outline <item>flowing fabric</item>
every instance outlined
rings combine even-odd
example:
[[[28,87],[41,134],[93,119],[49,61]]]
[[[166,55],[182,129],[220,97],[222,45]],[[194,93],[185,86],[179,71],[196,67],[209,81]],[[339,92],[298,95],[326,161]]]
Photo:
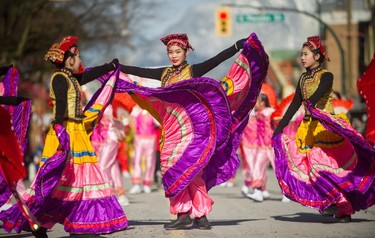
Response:
[[[118,77],[117,70],[101,88],[96,96],[84,110],[85,118],[83,123],[69,121],[64,123],[64,127],[58,124],[52,125],[46,139],[46,143],[41,165],[37,175],[31,186],[22,197],[43,227],[50,228],[56,223],[64,224],[65,231],[76,234],[105,234],[124,229],[128,226],[127,219],[113,192],[103,179],[98,165],[96,157],[88,137],[99,120],[101,113],[111,100],[114,77]],[[17,232],[23,230],[30,231],[29,227],[16,206],[13,206],[0,214],[0,218],[4,223],[3,228],[9,232],[13,229]]]
[[[291,199],[304,205],[323,211],[334,202],[343,201],[343,206],[347,214],[351,214],[357,211],[365,209],[373,205],[375,200],[375,149],[371,147],[367,141],[356,131],[351,126],[342,116],[333,116],[321,110],[316,108],[309,102],[307,102],[308,109],[311,113],[312,117],[318,121],[325,129],[342,139],[338,142],[341,146],[329,148],[327,144],[325,148],[316,147],[312,148],[310,152],[304,154],[299,152],[294,141],[289,140],[287,136],[283,134],[276,135],[273,139],[273,145],[275,153],[276,175],[280,185],[285,195]]]
[[[201,78],[183,81],[176,83],[164,88],[153,88],[140,87],[125,81],[119,81],[117,91],[124,89],[127,90],[134,88],[133,99],[141,106],[152,114],[164,128],[164,142],[161,150],[161,159],[166,166],[161,168],[163,176],[163,182],[167,197],[173,197],[180,191],[189,184],[196,174],[206,166],[214,152],[216,146],[225,143],[229,135],[229,131],[231,123],[231,115],[225,93],[218,82],[208,78]],[[220,124],[221,127],[217,127],[217,120]]]
[[[5,105],[0,107],[0,125],[2,125],[0,132],[0,146],[1,150],[0,163],[0,206],[4,205],[9,199],[12,194],[17,202],[16,206],[18,206],[20,212],[33,229],[38,229],[38,222],[25,204],[17,190],[17,183],[23,179],[26,175],[26,171],[24,161],[24,156],[27,146],[27,135],[31,112],[31,100],[26,100],[15,106]],[[6,73],[3,80],[1,94],[5,96],[17,96],[19,75],[18,71],[15,67],[11,67]]]
[[[284,129],[283,133],[287,135],[290,139],[294,140],[296,138],[296,134],[299,126],[304,116],[304,108],[305,107],[301,106],[292,118],[289,123]],[[271,116],[272,120],[275,122],[276,126],[285,113],[292,101],[295,94],[293,93],[281,100],[281,102],[276,106],[275,110]]]
[[[375,114],[374,108],[375,100],[375,96],[374,92],[375,88],[375,52],[374,54],[371,61],[366,70],[357,82],[357,86],[360,94],[363,98],[366,104],[367,108],[367,114],[368,116],[365,135],[367,140],[374,144],[375,144],[375,118],[374,120]]]
[[[252,33],[244,45],[244,49],[235,61],[226,77],[219,82],[212,79],[204,77],[181,81],[162,88],[149,88],[140,86],[134,83],[124,74],[119,74],[122,80],[118,81],[116,92],[126,92],[130,94],[135,102],[148,111],[157,119],[164,129],[164,141],[161,148],[162,177],[166,197],[174,197],[193,181],[194,177],[203,170],[202,176],[206,184],[207,190],[230,179],[235,173],[240,163],[236,152],[238,148],[243,130],[247,123],[249,113],[255,104],[268,69],[268,57],[256,35]]]
[[[27,136],[28,128],[30,120],[31,112],[31,100],[26,100],[16,106],[4,105],[4,106],[9,112],[12,118],[14,130],[15,133],[22,146],[22,153],[25,153],[27,148]],[[18,92],[18,88],[19,74],[17,68],[13,67],[9,69],[4,77],[3,83],[4,85],[4,96],[17,96]]]
[[[26,170],[24,166],[23,157],[21,150],[21,146],[12,128],[11,121],[11,117],[8,111],[1,106],[0,107],[0,123],[1,127],[0,134],[0,190],[0,206],[4,205],[8,200],[12,194],[11,190],[8,186],[15,186],[17,182],[22,179],[26,176]]]
[[[240,164],[237,153],[241,140],[242,133],[248,122],[250,112],[253,108],[256,102],[268,70],[269,63],[268,56],[263,47],[256,34],[252,33],[244,44],[243,50],[230,69],[228,75],[220,82],[223,86],[229,80],[233,81],[234,89],[233,93],[226,89],[228,100],[231,106],[232,118],[232,125],[228,140],[229,141],[225,146],[217,147],[213,156],[210,162],[205,168],[203,173],[203,177],[206,182],[207,190],[232,178],[235,174]]]

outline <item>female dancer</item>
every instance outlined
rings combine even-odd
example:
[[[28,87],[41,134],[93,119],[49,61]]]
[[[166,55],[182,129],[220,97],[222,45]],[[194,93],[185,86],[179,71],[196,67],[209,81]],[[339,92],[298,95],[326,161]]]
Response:
[[[375,151],[363,137],[351,127],[348,119],[345,114],[334,115],[334,110],[332,104],[333,89],[332,91],[333,75],[322,67],[323,60],[328,60],[319,36],[308,37],[302,47],[301,56],[301,61],[306,70],[300,77],[293,100],[274,133],[273,138],[273,145],[275,152],[275,165],[276,175],[284,194],[292,200],[319,210],[323,216],[335,216],[339,222],[350,222],[353,212],[371,207],[375,200],[375,165],[374,161]],[[305,115],[298,129],[295,141],[290,140],[286,135],[282,134],[283,130],[302,103],[305,108]]]
[[[151,186],[154,182],[154,178],[156,165],[156,142],[156,127],[158,126],[158,122],[153,118],[151,114],[144,109],[142,109],[138,106],[135,106],[132,111],[131,116],[135,118],[131,121],[133,121],[134,132],[134,149],[132,163],[132,187],[129,192],[129,194],[137,194],[142,192],[149,193],[151,192]],[[143,156],[145,160],[145,170],[142,177],[142,160]]]
[[[110,187],[105,183],[89,138],[94,126],[97,122],[101,112],[106,108],[113,95],[113,87],[116,82],[116,77],[112,77],[98,90],[95,102],[89,102],[88,109],[83,111],[81,107],[81,85],[91,81],[104,74],[114,70],[118,61],[114,60],[109,63],[78,74],[81,64],[79,49],[76,43],[78,38],[74,36],[63,37],[61,42],[53,44],[44,59],[50,61],[57,67],[50,81],[50,96],[53,103],[53,120],[47,135],[42,155],[41,165],[37,175],[31,186],[22,197],[40,223],[41,227],[32,233],[37,237],[47,237],[46,231],[58,223],[64,224],[65,231],[72,234],[106,234],[125,229],[128,223],[126,216]],[[13,229],[18,232],[22,230],[30,231],[30,228],[22,217],[17,207],[14,206],[0,214],[0,219],[4,221],[3,228],[9,232]]]
[[[271,138],[273,131],[271,127],[271,116],[274,110],[270,105],[266,94],[261,93],[258,98],[256,105],[255,103],[254,111],[251,112],[248,124],[244,131],[242,139],[242,145],[243,153],[246,159],[247,165],[249,170],[250,178],[245,179],[245,185],[247,181],[251,181],[251,185],[253,189],[253,193],[245,195],[255,201],[260,202],[269,197],[269,193],[265,190],[267,181],[266,169],[270,162],[273,167],[274,157],[271,145]]]
[[[208,190],[213,186],[224,182],[233,176],[239,164],[238,157],[233,155],[238,147],[226,151],[228,155],[215,163],[209,155],[215,146],[210,142],[212,138],[219,138],[220,143],[227,142],[226,135],[218,137],[215,131],[224,129],[225,133],[231,131],[230,124],[233,118],[233,128],[245,121],[249,111],[255,103],[255,99],[249,99],[251,105],[239,113],[247,115],[236,119],[231,115],[228,106],[228,102],[217,103],[226,98],[216,99],[217,106],[212,107],[207,100],[216,97],[222,97],[222,91],[216,91],[215,95],[210,91],[204,92],[198,91],[207,88],[218,90],[217,86],[212,81],[202,78],[190,79],[194,77],[200,77],[217,66],[222,62],[236,54],[243,46],[246,41],[249,49],[245,56],[240,58],[229,76],[221,83],[229,88],[233,82],[230,77],[238,71],[245,86],[251,72],[242,69],[241,66],[251,64],[243,57],[247,57],[254,52],[255,57],[260,63],[256,67],[257,74],[254,78],[255,83],[252,94],[255,98],[259,94],[260,86],[263,81],[268,64],[268,58],[255,34],[246,39],[239,40],[232,46],[223,51],[216,56],[200,64],[188,65],[186,58],[192,49],[186,34],[172,34],[160,39],[167,46],[167,54],[172,66],[152,69],[121,65],[121,71],[125,73],[160,80],[164,91],[142,89],[142,93],[148,95],[152,92],[160,100],[165,100],[164,104],[172,110],[160,110],[164,116],[163,121],[158,120],[163,127],[163,138],[171,137],[175,140],[179,140],[181,135],[189,134],[192,130],[211,130],[210,134],[203,140],[199,140],[201,135],[181,141],[177,144],[162,143],[161,156],[161,167],[163,183],[166,195],[170,200],[170,212],[177,215],[177,219],[163,226],[166,230],[179,229],[187,229],[192,227],[194,222],[189,215],[195,216],[195,222],[200,229],[212,229],[206,216],[212,209],[213,201],[208,194]],[[209,114],[207,119],[203,113],[196,126],[188,123],[199,116],[186,118],[182,115],[198,106],[200,101],[203,112],[210,112],[223,109],[221,121],[217,118],[210,124],[213,115]],[[240,127],[229,140],[236,140],[230,145],[238,145],[243,127]],[[166,100],[164,95],[174,90],[181,90],[175,92],[172,100]],[[193,100],[197,102],[179,110],[172,108],[184,105]],[[217,124],[224,123],[229,119],[228,123],[221,128],[213,129]],[[217,175],[219,169],[225,177],[224,181]],[[188,151],[186,150],[195,143],[201,143]],[[156,110],[161,106],[154,99]],[[242,99],[250,97],[246,94],[238,98]],[[203,146],[210,141],[209,147]],[[225,111],[229,113],[227,117],[224,116]],[[190,83],[183,83],[189,78]],[[187,100],[188,95],[194,97]],[[179,135],[179,127],[183,129]],[[230,106],[236,107],[240,105],[235,104]],[[233,158],[235,162],[228,163]],[[200,88],[194,86],[202,84]],[[223,146],[222,151],[223,155],[225,146]],[[246,61],[242,65],[242,60]]]
[[[106,182],[111,186],[114,191],[121,206],[125,206],[130,205],[125,193],[119,161],[117,159],[119,141],[124,140],[125,132],[124,125],[113,116],[113,109],[112,104],[107,106],[99,123],[95,128],[91,137],[91,141],[97,155],[101,171]]]
[[[31,102],[28,98],[17,96],[18,92],[18,86],[19,74],[17,68],[12,65],[0,67],[0,77],[5,76],[2,78],[0,78],[0,103],[8,112],[11,117],[12,130],[13,130],[21,146],[22,160],[23,167],[24,165],[24,155],[26,151],[27,147],[27,137],[30,117],[31,115]],[[22,178],[17,184],[17,190],[19,194],[23,194],[26,189]],[[16,169],[20,171],[24,169],[18,168]],[[9,173],[11,171],[4,171]],[[13,149],[11,146],[9,146],[10,148]]]
[[[30,211],[29,207],[22,201],[21,196],[26,190],[23,181],[26,174],[24,159],[24,155],[27,147],[27,135],[31,113],[31,100],[23,97],[18,97],[18,83],[19,75],[16,68],[11,65],[10,66],[0,67],[0,77],[4,75],[4,78],[0,78],[0,124],[1,125],[0,146],[0,210],[6,210],[13,205],[10,203],[2,205],[10,199],[11,194],[16,201],[20,212],[35,232],[39,227],[38,222]]]
[[[10,204],[3,204],[9,201],[10,192],[16,193],[14,190],[10,191],[6,189],[7,183],[13,190],[13,185],[18,194],[23,194],[25,191],[23,180],[26,175],[26,172],[24,162],[24,155],[26,148],[26,138],[31,112],[31,103],[29,99],[22,97],[16,96],[18,92],[18,70],[12,65],[0,67],[0,105],[2,125],[0,157],[0,178],[2,175],[5,179],[0,179],[0,211],[9,208]]]

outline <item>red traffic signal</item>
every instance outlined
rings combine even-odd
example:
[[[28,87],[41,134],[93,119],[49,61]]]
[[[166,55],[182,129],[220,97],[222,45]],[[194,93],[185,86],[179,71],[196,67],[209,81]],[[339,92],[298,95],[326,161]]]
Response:
[[[224,20],[227,19],[228,15],[227,12],[220,12],[220,19]]]
[[[232,34],[232,26],[231,17],[230,8],[226,7],[221,7],[216,10],[215,20],[216,22],[216,33],[221,36],[228,36]]]

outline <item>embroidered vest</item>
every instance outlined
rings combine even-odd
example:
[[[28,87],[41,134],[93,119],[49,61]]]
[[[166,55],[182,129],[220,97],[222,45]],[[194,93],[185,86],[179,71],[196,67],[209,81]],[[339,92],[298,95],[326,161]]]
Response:
[[[57,71],[51,76],[50,85],[50,95],[49,93],[50,98],[53,103],[53,111],[52,118],[55,119],[56,113],[56,98],[55,93],[53,90],[52,83],[55,78],[56,75],[62,75],[65,79],[68,84],[67,99],[67,106],[66,110],[64,114],[64,120],[70,119],[79,122],[81,122],[84,117],[81,102],[81,88],[79,83],[75,77],[69,72],[61,71]]]
[[[321,77],[323,73],[327,72],[327,70],[323,69],[320,67],[316,69],[315,69],[310,73],[306,73],[302,74],[300,82],[300,86],[303,100],[306,100],[314,94],[318,87],[320,82]],[[332,102],[333,91],[331,87],[330,89],[325,92],[325,93],[318,101],[315,105],[315,107],[327,112],[331,114],[335,114],[334,113]],[[307,117],[311,116],[310,113],[307,108],[304,104],[306,115]]]
[[[179,81],[188,79],[192,78],[191,66],[186,62],[184,62],[181,66],[177,67],[168,67],[163,71],[161,81],[161,86],[164,87]]]

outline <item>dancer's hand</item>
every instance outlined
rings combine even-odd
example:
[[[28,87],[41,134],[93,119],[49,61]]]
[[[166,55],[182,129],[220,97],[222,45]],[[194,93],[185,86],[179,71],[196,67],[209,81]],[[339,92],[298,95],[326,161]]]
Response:
[[[11,65],[5,66],[1,66],[0,69],[0,76],[5,75],[9,69],[13,67],[12,63]]]
[[[116,58],[114,58],[111,62],[114,67],[114,69],[118,68],[119,64],[119,60]]]
[[[244,38],[239,40],[235,43],[235,47],[237,50],[238,51],[242,49],[243,49],[244,42],[248,39]]]

